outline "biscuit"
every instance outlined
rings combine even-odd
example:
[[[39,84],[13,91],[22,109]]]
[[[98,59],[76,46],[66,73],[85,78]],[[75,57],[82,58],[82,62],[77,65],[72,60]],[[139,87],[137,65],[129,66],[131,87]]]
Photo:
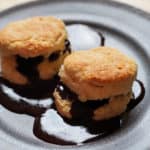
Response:
[[[64,23],[59,19],[52,17],[35,17],[27,19],[21,21],[17,21],[9,24],[0,31],[0,44],[1,56],[2,64],[1,62],[2,70],[2,76],[6,79],[13,83],[22,85],[30,83],[29,79],[26,74],[22,73],[26,71],[22,71],[25,67],[18,64],[17,58],[22,61],[26,63],[27,61],[26,68],[33,66],[33,62],[36,58],[41,57],[42,61],[38,62],[38,65],[35,61],[35,70],[37,70],[36,79],[38,75],[41,80],[47,80],[52,79],[54,75],[56,75],[64,59],[70,52],[70,47],[69,42],[67,39],[67,34]],[[29,70],[25,72],[31,72]],[[30,61],[32,63],[27,63]],[[19,67],[19,71],[17,68]]]
[[[55,51],[58,50],[63,50],[65,47],[65,41],[67,38],[67,34],[64,23],[60,20],[53,17],[34,17],[32,18],[26,19],[21,21],[17,21],[9,24],[0,31],[0,48],[2,52],[14,55],[19,55],[25,58],[32,57],[34,57],[42,55],[49,55]]]
[[[102,99],[108,98],[120,95],[127,95],[131,90],[134,79],[135,80],[137,72],[137,66],[134,60],[125,55],[119,51],[115,49],[107,47],[99,47],[94,49],[85,51],[81,51],[75,52],[68,56],[66,58],[63,65],[60,70],[59,75],[61,79],[62,82],[73,92],[77,94],[80,101],[82,101]]]
[[[97,121],[102,120],[106,120],[111,118],[114,117],[118,116],[124,112],[125,112],[126,108],[127,108],[127,104],[128,104],[131,98],[131,92],[127,93],[129,94],[116,96],[110,98],[108,104],[106,104],[95,109],[93,113],[92,119]],[[71,113],[72,101],[68,99],[62,99],[62,98],[57,90],[56,89],[54,93],[55,103],[56,107],[59,113],[64,117],[69,119],[73,119],[73,117]]]

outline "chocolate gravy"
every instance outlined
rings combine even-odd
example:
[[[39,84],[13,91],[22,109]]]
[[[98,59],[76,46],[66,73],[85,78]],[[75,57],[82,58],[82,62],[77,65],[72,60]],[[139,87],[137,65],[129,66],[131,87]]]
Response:
[[[33,131],[35,135],[36,136],[41,139],[48,142],[61,145],[81,145],[85,143],[94,141],[104,137],[111,133],[120,128],[123,122],[123,117],[125,113],[121,115],[111,119],[103,121],[96,121],[92,120],[90,115],[92,114],[90,110],[88,108],[88,104],[92,109],[92,111],[98,107],[102,106],[110,102],[107,98],[104,102],[103,100],[98,104],[96,104],[96,101],[89,101],[89,104],[84,103],[80,102],[79,101],[76,94],[72,92],[60,82],[57,86],[57,90],[61,96],[62,98],[69,99],[74,103],[74,101],[78,101],[72,105],[71,112],[72,117],[73,115],[73,119],[65,119],[63,118],[59,115],[54,107],[46,111],[41,117],[37,117],[35,120],[34,125],[34,129]],[[130,111],[132,109],[140,102],[141,102],[144,97],[145,93],[145,89],[143,84],[140,80],[136,80],[141,90],[138,96],[137,97],[133,97],[128,106],[126,111]],[[81,115],[82,117],[81,118],[77,115]],[[81,109],[87,109],[83,111]],[[82,106],[85,104],[87,106]]]
[[[80,102],[76,94],[72,92],[60,82],[59,83],[59,79],[56,75],[53,80],[45,80],[47,81],[40,80],[38,72],[35,68],[43,59],[41,56],[34,59],[35,60],[29,59],[27,61],[17,56],[16,57],[18,64],[17,68],[22,74],[26,75],[32,84],[20,86],[13,84],[2,78],[0,78],[0,103],[9,110],[18,113],[23,113],[37,117],[35,119],[33,130],[34,135],[40,139],[52,143],[60,145],[80,145],[89,142],[97,140],[111,133],[121,127],[122,119],[123,115],[104,121],[94,121],[91,119],[93,114],[93,110],[98,107],[103,106],[109,103],[109,99],[105,99],[100,101],[94,101],[90,100],[84,103]],[[52,94],[54,89],[57,84],[57,89],[62,98],[68,99],[72,101],[72,107],[70,111],[74,119],[69,120],[64,118],[60,115],[58,113],[55,107]],[[129,111],[135,107],[139,102],[141,102],[145,94],[145,90],[142,82],[137,79],[137,82],[141,88],[141,92],[138,97],[133,97],[128,106],[127,111]],[[66,40],[66,48],[62,53],[69,52],[70,54],[70,43]],[[98,33],[101,39],[101,46],[104,46],[105,42],[105,39],[102,33]],[[54,61],[58,58],[57,53],[52,60]],[[32,63],[31,68],[26,67]]]
[[[124,116],[120,116],[104,121],[94,121],[85,117],[89,115],[83,116],[85,119],[81,118],[72,120],[68,120],[63,118],[58,114],[56,110],[52,98],[47,101],[51,101],[50,105],[46,108],[38,104],[36,105],[31,105],[24,100],[23,101],[22,97],[18,98],[18,101],[13,99],[15,98],[13,93],[8,90],[7,88],[3,88],[3,86],[7,86],[6,84],[1,81],[0,88],[0,102],[3,106],[12,111],[18,113],[25,113],[36,117],[33,131],[35,135],[36,136],[41,139],[48,142],[61,145],[79,145],[96,140],[102,138],[116,130],[121,127],[122,117]],[[144,87],[141,81],[138,80],[139,86],[141,87],[141,91],[140,95],[136,98],[132,99],[131,103],[127,104],[130,109],[127,109],[128,112],[131,109],[139,103],[143,98],[145,92]],[[63,91],[66,89],[62,89],[60,93],[63,97],[69,96],[67,97],[72,98],[77,98],[74,94],[70,96],[67,91]],[[102,104],[95,105],[96,103],[92,101],[88,101],[90,102],[85,105],[90,106],[94,109],[101,106],[105,105],[101,103]],[[73,115],[77,113],[79,106],[75,105],[73,107],[74,113],[72,112]],[[44,117],[46,117],[46,121],[41,122]],[[47,111],[51,111],[51,112],[47,114]],[[85,115],[83,112],[78,112]],[[48,110],[46,111],[47,108],[49,108]],[[57,88],[59,87],[61,86],[57,86]],[[41,115],[41,113],[45,113]],[[132,105],[132,108],[131,107],[130,105]],[[135,101],[138,100],[138,102]],[[105,102],[108,100],[104,101]],[[82,103],[81,106],[82,108]],[[64,134],[61,133],[66,133]]]
[[[66,47],[64,51],[62,52],[64,53],[69,52],[67,53],[71,53],[71,48],[70,41],[69,40],[65,40],[65,47]]]
[[[65,40],[65,49],[64,49],[62,54],[60,50],[59,50],[55,52],[53,52],[48,58],[50,62],[51,60],[51,62],[56,60],[62,55],[66,53],[71,53],[70,43],[69,40]]]
[[[105,121],[97,122],[92,121],[90,122],[77,122],[73,120],[66,120],[61,117],[54,109],[48,109],[42,116],[35,119],[33,131],[35,135],[36,136],[41,139],[48,142],[61,145],[81,145],[85,143],[93,141],[101,138],[111,133],[115,130],[119,128],[121,125],[121,121],[120,123],[121,118],[119,117],[113,118],[109,120]]]
[[[101,46],[104,46],[105,44],[105,38],[101,32],[98,32],[99,35],[101,40]]]
[[[109,103],[109,99],[97,100],[89,100],[85,102],[82,102],[78,100],[78,96],[74,93],[67,87],[61,82],[59,82],[56,88],[57,92],[61,95],[62,99],[72,101],[72,105],[71,110],[70,112],[74,120],[75,119],[79,119],[79,117],[82,121],[84,117],[84,119],[86,119],[91,120],[93,115],[94,110],[98,108],[99,107],[104,106],[104,105]]]
[[[56,76],[55,75],[53,79],[46,80],[42,80],[40,79],[33,83],[25,85],[19,85],[12,83],[9,82],[9,81],[2,78],[0,78],[1,82],[1,84],[3,84],[11,88],[15,92],[19,95],[23,97],[25,97],[31,99],[40,99],[51,97],[58,80],[58,79],[60,77]]]
[[[21,113],[28,114],[33,116],[37,116],[44,112],[47,108],[50,108],[53,103],[52,96],[52,94],[57,83],[58,77],[56,76],[51,80],[42,81],[38,83],[36,83],[37,87],[32,85],[29,85],[19,86],[15,84],[13,84],[6,80],[2,78],[0,78],[0,104],[1,104],[8,109],[12,111],[17,113]]]
[[[50,62],[57,60],[59,58],[61,51],[55,51],[57,52],[53,52],[48,58]]]
[[[139,104],[143,99],[145,95],[145,89],[143,84],[142,81],[141,81],[137,79],[134,81],[137,82],[140,88],[140,92],[138,96],[136,98],[133,93],[133,96],[127,107],[127,110],[125,111],[130,111],[131,110]],[[134,91],[133,92],[134,94]]]
[[[16,56],[17,68],[16,68],[18,71],[19,72],[28,78],[29,81],[33,83],[37,80],[39,79],[39,74],[37,69],[37,65],[41,63],[42,62],[44,58],[41,56],[36,57],[32,58],[27,58],[27,59],[22,57],[18,55]]]

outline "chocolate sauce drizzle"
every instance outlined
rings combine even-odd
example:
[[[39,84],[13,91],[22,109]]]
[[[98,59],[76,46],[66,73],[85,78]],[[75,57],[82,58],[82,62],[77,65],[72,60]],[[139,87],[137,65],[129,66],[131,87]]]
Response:
[[[55,51],[57,52],[53,52],[48,58],[50,62],[54,61],[58,59],[61,53],[61,51]]]
[[[98,32],[99,35],[101,40],[101,46],[104,46],[105,44],[105,38],[101,32]]]
[[[40,79],[35,82],[31,84],[22,85],[18,85],[13,83],[11,83],[7,80],[3,78],[0,78],[1,85],[3,84],[10,88],[19,95],[23,97],[25,97],[31,99],[42,99],[46,98],[51,97],[55,87],[57,83],[59,78],[58,76],[54,76],[54,78],[52,79],[46,80],[42,80]]]
[[[94,121],[88,122],[78,121],[78,122],[74,120],[67,120],[63,118],[59,118],[61,117],[54,109],[50,109],[44,113],[41,117],[35,119],[33,131],[35,136],[36,136],[41,139],[48,142],[61,145],[82,145],[80,144],[91,142],[106,136],[107,135],[111,133],[117,129],[121,127],[120,117],[113,118],[109,120],[105,121],[100,121],[98,122]],[[43,124],[42,120],[44,120],[48,121]],[[53,128],[50,132],[46,129],[50,129]],[[61,132],[56,132],[59,131]],[[49,114],[48,112],[49,110]]]
[[[34,131],[35,137],[36,136],[41,139],[48,142],[61,145],[80,145],[89,142],[91,142],[104,137],[113,132],[121,127],[122,123],[122,119],[125,114],[121,114],[121,115],[111,119],[103,121],[96,121],[92,120],[91,115],[92,117],[93,110],[104,105],[106,105],[109,103],[109,99],[103,100],[99,102],[94,101],[90,100],[89,102],[84,102],[86,103],[79,102],[77,95],[68,89],[63,83],[59,82],[56,88],[63,100],[64,99],[71,100],[73,104],[72,105],[71,112],[70,110],[73,119],[66,119],[64,118],[60,119],[60,115],[55,113],[56,109],[53,106],[50,110],[49,108],[50,113],[50,117],[47,112],[42,115],[43,116],[35,118],[33,133]],[[141,90],[139,95],[137,97],[133,97],[129,104],[128,105],[126,112],[130,111],[132,109],[137,106],[137,104],[141,102],[143,100],[145,93],[145,89],[143,84],[140,80],[136,80]],[[47,127],[43,127],[42,121],[43,117],[47,117]],[[48,131],[48,128],[54,128],[54,130]],[[74,129],[76,133],[72,132],[71,137],[70,132]],[[64,128],[65,130],[58,132],[61,128]],[[61,134],[62,133],[64,133],[65,131],[65,135]],[[80,140],[76,140],[79,138],[80,136]],[[81,129],[85,129],[84,131]],[[70,136],[69,138],[66,136]]]
[[[68,100],[72,102],[71,110],[70,112],[73,117],[74,121],[75,119],[79,119],[83,120],[83,118],[87,120],[92,120],[92,118],[94,110],[98,108],[99,107],[104,106],[104,105],[109,103],[109,99],[97,100],[89,100],[85,102],[82,102],[78,100],[78,96],[74,93],[67,87],[61,82],[59,82],[56,88],[56,91],[59,92],[59,93],[63,100]]]
[[[100,103],[98,102],[93,102],[92,100],[84,104],[87,106],[83,106],[83,104],[84,103],[78,101],[77,95],[72,92],[70,96],[70,92],[69,90],[66,86],[64,89],[64,85],[60,82],[57,86],[57,90],[59,90],[61,96],[72,100],[73,102],[76,101],[72,107],[71,114],[76,118],[71,120],[70,120],[62,118],[59,114],[53,113],[50,114],[53,116],[47,116],[47,120],[52,120],[52,124],[48,124],[48,128],[51,129],[51,128],[55,128],[57,130],[52,130],[50,134],[44,130],[41,123],[42,117],[43,119],[44,113],[41,117],[41,114],[45,112],[47,108],[36,106],[32,106],[22,100],[16,101],[12,100],[12,97],[8,91],[6,92],[2,87],[3,85],[8,86],[1,79],[0,88],[0,102],[3,106],[12,111],[18,113],[23,113],[38,117],[35,119],[33,131],[34,135],[38,137],[38,138],[51,143],[62,145],[78,145],[97,140],[106,136],[121,127],[121,121],[123,116],[118,116],[109,120],[103,121],[93,121],[90,116],[92,114],[93,110],[100,106],[107,105],[108,102],[109,104],[109,100],[107,99],[103,101],[102,99]],[[127,111],[128,111],[134,108],[138,103],[142,101],[143,97],[144,97],[145,91],[144,87],[141,81],[137,80],[137,82],[141,88],[141,92],[138,97],[132,99],[130,103],[128,105]],[[62,140],[62,136],[61,133],[52,131],[59,131],[62,127],[63,124],[67,129],[64,132],[70,136],[80,136],[80,141],[77,141],[76,138],[71,141],[66,138],[66,134]],[[56,110],[53,100],[51,106],[49,106],[49,110],[52,110],[54,113]],[[70,133],[70,126],[72,130],[76,129],[76,133],[75,135]],[[60,121],[60,117],[62,120],[58,123],[60,124],[55,125],[54,122]],[[76,111],[80,109],[86,109],[86,111]],[[83,117],[78,117],[81,115]],[[87,111],[89,112],[87,115]],[[84,135],[80,134],[83,133]],[[91,109],[88,108],[91,107]],[[78,129],[75,128],[78,127]],[[84,131],[81,130],[84,129]],[[68,127],[69,124],[69,129]]]
[[[6,108],[11,111],[21,114],[27,114],[33,116],[38,116],[42,113],[48,108],[50,108],[53,103],[52,96],[53,98],[52,94],[59,78],[56,76],[51,80],[44,80],[43,82],[41,81],[38,83],[36,83],[37,87],[34,85],[26,85],[22,86],[11,83],[8,81],[2,78],[0,78],[0,104],[1,104]]]
[[[71,51],[71,47],[70,42],[69,40],[65,40],[65,45],[66,47],[64,51],[62,52],[64,53],[68,52],[70,55]]]
[[[49,61],[51,61],[51,62],[56,60],[62,55],[66,53],[70,53],[69,54],[71,53],[71,49],[69,40],[65,40],[65,50],[64,48],[63,52],[59,50],[54,52],[48,57]]]
[[[143,99],[145,95],[145,89],[143,84],[142,81],[141,81],[137,79],[134,81],[138,83],[140,88],[140,92],[138,96],[135,98],[134,94],[133,97],[129,103],[127,107],[127,110],[125,111],[130,111],[131,110],[139,104]]]
[[[18,54],[16,57],[17,67],[16,69],[22,74],[27,77],[30,82],[32,83],[36,82],[39,78],[39,74],[37,69],[37,65],[41,63],[43,60],[44,59],[43,56],[40,56],[32,58],[26,58],[28,59],[19,56]]]

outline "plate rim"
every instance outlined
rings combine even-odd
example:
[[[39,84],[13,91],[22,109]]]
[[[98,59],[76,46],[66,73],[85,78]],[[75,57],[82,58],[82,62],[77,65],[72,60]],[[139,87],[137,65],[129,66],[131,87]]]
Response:
[[[148,12],[139,8],[133,6],[129,4],[120,2],[119,1],[109,0],[91,0],[93,1],[89,0],[54,0],[56,1],[48,0],[32,0],[30,1],[19,4],[15,4],[17,5],[4,9],[5,10],[0,11],[0,17],[2,17],[14,11],[18,10],[29,7],[33,7],[33,5],[36,6],[34,5],[39,5],[45,3],[59,3],[60,1],[63,2],[84,2],[86,1],[92,3],[101,3],[114,6],[117,7],[121,7],[121,9],[127,9],[132,12],[143,17],[146,17],[144,18],[150,20],[150,12]]]
[[[144,11],[140,9],[134,7],[127,4],[122,3],[114,1],[97,0],[93,0],[92,2],[90,0],[86,0],[89,2],[93,3],[94,1],[94,3],[98,2],[96,3],[101,3],[109,5],[116,7],[120,7],[120,9],[122,9],[129,10],[130,12],[135,14],[135,13],[141,17],[145,17],[143,18],[149,21],[150,21],[150,13]],[[37,5],[48,3],[57,3],[61,1],[59,0],[52,1],[50,0],[37,0],[39,1],[34,1],[28,2],[14,6],[4,10],[0,12],[0,17],[1,17],[5,16],[4,17],[8,15],[12,12],[22,9],[28,8],[29,7],[33,7]],[[70,0],[62,0],[62,2],[84,2],[84,0],[76,0],[78,1]],[[27,148],[21,147],[19,148],[23,149],[25,149]],[[18,149],[19,147],[19,146],[17,147]],[[42,147],[38,148],[41,149],[41,148]],[[47,149],[47,147],[44,148]],[[66,148],[69,149],[69,148],[70,147]],[[85,149],[87,148],[86,146]],[[32,150],[32,147],[31,148]]]

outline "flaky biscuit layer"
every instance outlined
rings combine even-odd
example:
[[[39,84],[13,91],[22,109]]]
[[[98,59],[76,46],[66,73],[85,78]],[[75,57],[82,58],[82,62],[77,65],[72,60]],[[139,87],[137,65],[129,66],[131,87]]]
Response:
[[[118,116],[124,112],[125,112],[126,108],[127,108],[127,104],[128,104],[131,98],[131,92],[129,92],[129,93],[125,95],[121,95],[112,97],[109,99],[109,103],[104,105],[105,106],[100,106],[99,108],[95,109],[93,115],[92,119],[97,121],[102,120],[110,119],[110,118]],[[69,119],[73,119],[72,116],[70,112],[72,105],[72,101],[67,99],[62,99],[62,98],[59,93],[55,90],[54,94],[55,102],[56,107],[59,113],[64,117]]]

